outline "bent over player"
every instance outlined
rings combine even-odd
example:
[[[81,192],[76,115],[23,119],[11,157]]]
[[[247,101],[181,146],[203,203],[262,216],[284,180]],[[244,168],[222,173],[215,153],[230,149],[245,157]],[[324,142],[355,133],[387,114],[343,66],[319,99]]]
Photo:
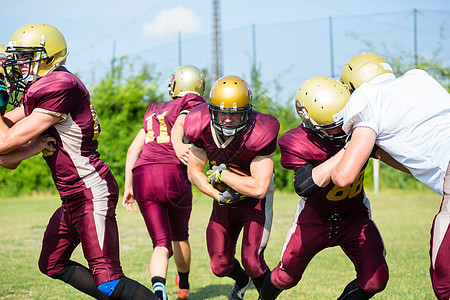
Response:
[[[388,153],[400,165],[399,169],[409,173],[443,197],[440,209],[434,220],[431,232],[431,261],[430,274],[434,291],[438,299],[449,299],[450,295],[450,147],[450,94],[433,78],[423,70],[415,69],[407,71],[403,76],[395,78],[391,67],[385,59],[374,53],[361,53],[351,58],[345,65],[341,74],[341,81],[350,87],[353,92],[344,110],[344,118],[343,129],[352,137],[341,160],[332,173],[332,180],[339,186],[346,187],[358,176],[354,170],[364,164],[373,147],[382,148],[378,151]]]
[[[165,287],[168,264],[168,259],[173,255],[178,271],[175,281],[178,287],[178,298],[186,300],[189,296],[189,284],[188,279],[191,255],[188,237],[189,221],[192,208],[192,188],[187,176],[187,162],[190,146],[182,141],[184,134],[184,121],[188,112],[194,107],[205,102],[203,96],[205,85],[204,75],[196,66],[184,65],[177,68],[170,78],[169,87],[169,94],[172,100],[164,103],[154,103],[149,106],[144,116],[143,127],[138,133],[128,150],[126,164],[125,189],[123,199],[123,205],[130,211],[136,210],[134,200],[136,199],[152,240],[154,247],[150,263],[150,272],[154,293],[162,300],[167,300]]]
[[[266,300],[275,299],[281,291],[294,287],[300,280],[307,266],[316,254],[328,247],[339,246],[354,264],[357,278],[347,285],[338,300],[368,299],[385,288],[388,280],[388,269],[385,259],[385,249],[380,233],[370,217],[370,205],[363,188],[363,182],[365,165],[361,167],[358,176],[350,186],[343,188],[334,185],[330,178],[330,172],[342,155],[346,136],[342,130],[342,110],[350,95],[347,89],[339,82],[329,77],[319,76],[310,79],[303,83],[296,94],[295,105],[298,113],[303,122],[299,127],[290,130],[281,136],[278,143],[281,151],[281,163],[284,168],[294,170],[295,176],[294,184],[296,193],[301,197],[298,204],[294,222],[287,234],[280,263],[265,280],[261,292],[260,299]]]
[[[211,89],[209,105],[199,105],[188,114],[185,121],[185,135],[192,144],[188,165],[188,176],[192,183],[201,191],[214,199],[213,208],[206,234],[211,269],[217,277],[231,277],[236,282],[228,299],[243,299],[244,294],[252,280],[258,292],[269,269],[264,259],[264,251],[268,241],[272,223],[273,179],[274,172],[272,154],[276,148],[276,141],[280,123],[272,116],[252,110],[252,97],[250,88],[244,80],[236,76],[226,76],[217,80]],[[235,256],[236,244],[242,228],[243,232],[241,255],[244,271]],[[208,173],[208,177],[202,172],[208,161],[211,169]],[[217,190],[218,184],[227,185],[222,191]],[[243,173],[232,172],[232,167],[239,168]]]
[[[44,153],[44,157],[51,171],[54,182],[62,200],[62,204],[51,217],[44,235],[39,262],[39,270],[52,278],[60,280],[95,298],[106,299],[110,296],[115,299],[158,299],[151,291],[137,282],[124,276],[120,263],[118,231],[115,214],[119,191],[116,181],[107,164],[100,160],[97,149],[100,126],[88,92],[83,83],[63,66],[68,53],[65,39],[58,29],[48,24],[36,23],[23,26],[14,33],[6,47],[6,51],[14,55],[3,62],[8,80],[17,83],[16,88],[25,86],[21,106],[5,114],[5,120],[0,119],[0,154],[9,153],[44,132],[55,139],[54,152]],[[89,269],[69,259],[80,242],[89,265]],[[8,76],[16,66],[22,71],[22,77]],[[9,128],[5,123],[14,125]]]

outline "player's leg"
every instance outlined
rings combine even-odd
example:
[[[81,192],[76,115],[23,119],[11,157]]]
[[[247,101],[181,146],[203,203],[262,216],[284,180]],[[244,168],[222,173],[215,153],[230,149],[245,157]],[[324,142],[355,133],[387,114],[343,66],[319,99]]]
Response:
[[[167,297],[165,290],[168,262],[169,257],[173,254],[172,249],[171,225],[176,221],[171,221],[173,199],[178,199],[188,194],[187,188],[183,189],[186,183],[187,178],[179,179],[181,171],[177,165],[173,164],[155,164],[142,166],[134,170],[133,175],[133,187],[135,192],[135,196],[148,231],[153,243],[154,248],[150,264],[150,274],[154,292],[162,299],[166,299]],[[186,235],[185,239],[187,239],[187,225],[189,218],[184,223],[182,214],[180,214],[180,220],[184,225],[186,222]],[[191,201],[189,204],[189,216],[191,208]]]
[[[80,242],[76,232],[68,227],[63,217],[63,207],[60,207],[51,218],[47,227],[42,244],[42,248],[39,261],[39,267],[42,272],[54,279],[57,279],[69,284],[80,291],[97,299],[108,299],[107,296],[99,291],[90,271],[85,267],[69,259],[73,251]]]
[[[246,210],[245,215],[241,254],[242,264],[247,273],[251,278],[257,290],[260,290],[265,277],[270,271],[264,259],[264,251],[266,247],[270,233],[270,227],[265,226],[266,220],[270,222],[272,221],[265,218],[271,218],[271,211],[270,215],[266,215],[264,209],[264,200],[261,200],[261,204],[262,210],[254,209],[247,207],[243,210]]]
[[[178,290],[178,298],[183,299],[187,299],[189,296],[189,291],[190,287],[189,282],[189,275],[191,259],[191,251],[189,241],[185,240],[186,241],[174,241],[173,244],[174,260],[177,267],[178,274],[176,275],[175,282],[177,286]]]
[[[212,272],[219,277],[228,277],[234,280],[240,289],[246,288],[250,282],[250,278],[242,268],[239,263],[234,257],[237,240],[242,227],[240,223],[235,220],[232,222],[230,221],[232,212],[235,208],[229,205],[219,205],[216,201],[213,204],[213,209],[206,232],[207,249],[210,257],[210,264]]]
[[[385,258],[385,250],[383,241],[381,235],[373,221],[369,219],[366,211],[363,207],[361,210],[347,217],[341,225],[345,232],[340,239],[346,242],[340,245],[343,250],[353,263],[357,274],[357,278],[346,286],[343,292],[338,299],[342,300],[361,299],[368,299],[385,288],[387,284],[389,276],[388,267]]]
[[[129,278],[124,276],[120,265],[118,228],[115,216],[115,211],[118,199],[118,187],[114,178],[111,174],[100,183],[82,192],[72,196],[70,206],[70,215],[73,220],[73,225],[76,229],[80,237],[84,255],[88,262],[90,270],[97,285],[99,290],[108,296],[112,296],[116,299],[158,299],[151,291],[141,284]]]
[[[172,171],[170,175],[170,180],[167,185],[171,187],[171,191],[167,194],[168,198],[168,203],[167,203],[171,234],[173,246],[173,254],[178,273],[175,278],[175,283],[178,289],[178,299],[189,299],[189,275],[191,260],[191,251],[189,241],[189,221],[192,209],[192,190],[191,185],[187,176],[187,171],[186,167],[179,165],[175,165],[171,167]]]
[[[155,201],[146,200],[142,200],[142,198],[135,198],[140,200],[137,201],[153,244],[153,251],[149,265],[149,271],[154,292],[159,298],[164,300],[167,299],[165,288],[168,264],[168,260],[172,253],[171,240],[166,208],[163,204]]]
[[[315,255],[329,245],[323,240],[323,236],[327,236],[327,232],[330,228],[324,224],[324,220],[320,217],[318,212],[305,205],[305,199],[300,199],[298,204],[293,223],[286,236],[286,239],[281,252],[281,260],[279,263],[265,279],[260,294],[260,298],[264,300],[270,300],[275,299],[282,291],[296,286],[301,279],[305,269]]]
[[[435,217],[431,231],[431,249],[430,253],[431,257],[431,264],[430,271],[431,279],[434,291],[438,299],[450,299],[450,260],[448,259],[450,254],[450,163],[444,178],[444,193],[439,213]]]
[[[270,189],[265,199],[257,200],[261,202],[256,206],[249,201],[238,206],[244,226],[241,254],[243,266],[247,273],[252,279],[253,283],[258,291],[259,293],[265,278],[270,271],[264,259],[264,251],[268,243],[272,224],[273,212],[273,189]]]

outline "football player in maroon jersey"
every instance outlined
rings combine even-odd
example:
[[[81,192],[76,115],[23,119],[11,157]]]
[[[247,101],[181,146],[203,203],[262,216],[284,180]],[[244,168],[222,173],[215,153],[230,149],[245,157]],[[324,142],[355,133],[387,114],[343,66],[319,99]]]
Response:
[[[184,129],[187,137],[192,144],[188,165],[188,175],[191,182],[201,191],[214,199],[213,208],[206,234],[211,269],[217,277],[227,276],[234,280],[235,284],[228,299],[243,299],[251,280],[259,292],[265,277],[270,271],[264,259],[264,251],[268,241],[272,223],[273,179],[274,172],[272,155],[276,148],[276,141],[280,123],[272,116],[252,110],[252,95],[248,84],[242,79],[236,76],[226,76],[217,80],[212,87],[210,94],[210,103],[197,106],[186,117]],[[235,256],[236,244],[242,228],[243,232],[241,254],[242,268]],[[226,166],[236,166],[247,172],[250,176],[243,176],[227,170]],[[217,182],[222,182],[229,187],[222,193],[212,186]],[[208,161],[211,169],[207,176],[202,172]]]
[[[48,24],[36,23],[22,26],[12,36],[6,47],[6,52],[13,54],[3,62],[7,80],[22,90],[23,96],[20,106],[6,113],[0,120],[0,154],[5,154],[18,148],[44,133],[55,139],[54,151],[44,153],[44,157],[51,171],[54,182],[62,200],[62,204],[51,217],[44,235],[39,263],[40,271],[52,278],[58,279],[93,297],[100,299],[109,299],[109,296],[116,299],[158,299],[151,291],[139,283],[125,276],[120,265],[118,231],[115,213],[119,191],[116,181],[107,164],[100,160],[100,155],[97,150],[100,126],[88,92],[83,83],[63,66],[68,53],[65,39],[58,29]],[[89,265],[89,269],[69,259],[73,252],[81,242],[83,253]],[[15,68],[20,68],[22,76],[9,76]]]
[[[354,264],[357,278],[347,285],[338,299],[368,299],[385,288],[388,280],[388,268],[385,258],[385,249],[380,233],[370,217],[370,205],[363,188],[364,166],[354,183],[345,188],[341,188],[330,182],[330,173],[342,156],[345,138],[342,128],[342,111],[350,95],[344,85],[330,77],[318,76],[305,81],[296,93],[295,106],[303,124],[285,133],[278,141],[281,152],[281,163],[284,168],[294,170],[295,176],[294,184],[296,193],[301,197],[298,204],[294,222],[288,233],[282,249],[282,257],[278,265],[265,280],[259,298],[264,300],[275,299],[281,291],[294,287],[300,280],[306,267],[316,254],[326,248],[339,246]]]
[[[205,86],[204,74],[196,66],[184,65],[178,67],[171,76],[169,83],[169,94],[172,101],[151,104],[145,113],[143,127],[138,133],[128,150],[126,164],[125,188],[123,199],[123,206],[130,211],[136,211],[135,198],[140,209],[153,243],[153,252],[150,262],[150,273],[154,293],[162,300],[167,299],[165,288],[168,260],[173,255],[178,271],[175,281],[178,287],[178,298],[183,299],[189,298],[189,284],[188,279],[191,255],[188,237],[188,228],[192,205],[192,194],[191,185],[187,176],[187,162],[190,145],[183,143],[184,131],[183,127],[186,116],[192,108],[205,102],[203,97]]]

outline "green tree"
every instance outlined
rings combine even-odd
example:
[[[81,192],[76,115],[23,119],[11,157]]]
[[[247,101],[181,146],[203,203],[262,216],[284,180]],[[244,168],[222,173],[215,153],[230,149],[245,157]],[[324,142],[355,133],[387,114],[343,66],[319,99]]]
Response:
[[[101,154],[101,159],[109,165],[120,187],[123,187],[124,181],[124,173],[127,151],[135,136],[143,125],[143,117],[149,105],[155,102],[162,102],[167,96],[159,92],[157,82],[161,75],[155,71],[155,66],[146,64],[136,70],[133,64],[128,61],[127,57],[122,57],[117,61],[117,65],[102,79],[100,83],[92,89],[91,96],[101,124],[101,133],[99,139],[99,151]],[[126,76],[123,74],[131,74]]]
[[[251,77],[250,84],[253,95],[253,105],[255,110],[272,115],[277,118],[280,123],[280,129],[278,137],[279,137],[287,131],[298,126],[300,122],[292,106],[282,104],[286,102],[276,96],[281,94],[281,86],[274,80],[275,89],[275,93],[271,94],[261,80],[261,76],[260,67],[253,65],[251,71]],[[281,154],[278,146],[273,156],[275,172],[275,184],[277,188],[282,190],[293,191],[293,172],[282,167],[280,163]],[[292,103],[289,100],[287,103]]]

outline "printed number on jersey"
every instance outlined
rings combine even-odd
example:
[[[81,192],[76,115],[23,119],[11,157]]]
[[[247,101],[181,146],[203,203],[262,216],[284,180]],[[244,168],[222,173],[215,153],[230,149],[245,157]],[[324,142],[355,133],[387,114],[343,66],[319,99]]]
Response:
[[[167,126],[165,122],[164,118],[167,112],[167,111],[161,114],[157,115],[156,116],[157,124],[159,124],[159,135],[155,137],[155,132],[153,128],[153,125],[155,113],[153,113],[146,118],[147,124],[147,131],[145,143],[151,142],[155,140],[156,138],[157,143],[166,143],[170,142],[170,137],[168,134]]]
[[[340,201],[348,198],[352,198],[359,194],[361,191],[363,186],[364,172],[364,168],[359,174],[356,180],[350,185],[346,187],[342,187],[334,186],[328,193],[326,197],[328,200],[333,201]]]

